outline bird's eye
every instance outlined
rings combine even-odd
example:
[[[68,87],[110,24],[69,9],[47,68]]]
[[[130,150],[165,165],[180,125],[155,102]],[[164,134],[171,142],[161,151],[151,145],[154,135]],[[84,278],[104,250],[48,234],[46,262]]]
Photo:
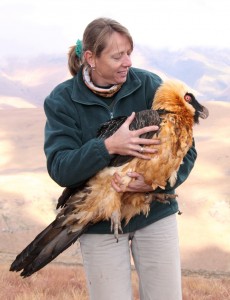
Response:
[[[191,96],[187,94],[184,96],[185,101],[187,102],[191,102],[192,100]]]

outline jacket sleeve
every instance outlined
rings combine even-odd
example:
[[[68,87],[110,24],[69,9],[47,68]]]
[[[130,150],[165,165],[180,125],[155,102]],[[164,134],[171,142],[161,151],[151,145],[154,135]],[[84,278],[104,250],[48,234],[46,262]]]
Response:
[[[94,175],[109,164],[111,158],[102,139],[94,138],[83,144],[82,141],[82,133],[80,119],[77,114],[77,111],[72,102],[67,92],[63,94],[63,93],[53,92],[45,99],[44,108],[47,119],[45,127],[45,138],[44,149],[47,160],[47,170],[52,179],[61,186],[66,187],[77,187]]]

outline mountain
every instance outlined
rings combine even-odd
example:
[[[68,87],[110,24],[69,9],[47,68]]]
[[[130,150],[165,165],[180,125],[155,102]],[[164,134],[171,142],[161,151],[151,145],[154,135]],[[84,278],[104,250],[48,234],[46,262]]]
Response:
[[[41,55],[42,56],[27,59],[23,58],[17,58],[5,59],[4,61],[0,61],[0,108],[14,107],[23,108],[32,106],[33,107],[42,107],[45,98],[57,84],[68,78],[67,65],[67,58],[59,56]]]
[[[185,82],[195,90],[199,93],[199,99],[223,101],[230,101],[229,91],[230,89],[230,49],[199,48],[182,49],[174,51],[166,49],[154,49],[146,47],[138,47],[138,50],[144,59],[145,69],[148,66],[163,73],[167,76],[177,78]]]
[[[133,55],[133,66],[147,69],[155,72],[163,78],[168,77],[175,77],[185,82],[197,92],[199,100],[203,100],[230,101],[230,49],[193,48],[177,50],[161,49],[155,49],[145,46],[136,45]],[[1,59],[0,64],[0,109],[4,109],[12,107],[24,108],[27,107],[42,107],[45,98],[57,84],[71,77],[67,68],[67,57],[56,55],[42,55],[34,58],[11,58]]]

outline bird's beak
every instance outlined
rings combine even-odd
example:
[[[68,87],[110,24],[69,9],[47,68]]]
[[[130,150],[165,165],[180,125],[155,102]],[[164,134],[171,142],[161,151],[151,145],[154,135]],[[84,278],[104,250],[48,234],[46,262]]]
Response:
[[[203,106],[202,109],[203,107],[202,111],[199,111],[199,117],[203,119],[204,119],[208,118],[209,114],[209,112],[207,108]]]

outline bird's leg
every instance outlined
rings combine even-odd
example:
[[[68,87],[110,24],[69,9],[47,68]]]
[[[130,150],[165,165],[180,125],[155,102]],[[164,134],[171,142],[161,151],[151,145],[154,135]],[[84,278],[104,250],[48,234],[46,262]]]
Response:
[[[111,216],[111,231],[115,232],[114,233],[114,236],[118,243],[119,231],[122,233],[123,232],[121,226],[121,216],[120,212],[116,210],[116,211],[113,212]]]
[[[173,194],[156,193],[148,193],[145,195],[146,201],[147,203],[151,203],[153,201],[157,201],[161,203],[168,204],[170,204],[170,199],[174,199],[179,195]]]

